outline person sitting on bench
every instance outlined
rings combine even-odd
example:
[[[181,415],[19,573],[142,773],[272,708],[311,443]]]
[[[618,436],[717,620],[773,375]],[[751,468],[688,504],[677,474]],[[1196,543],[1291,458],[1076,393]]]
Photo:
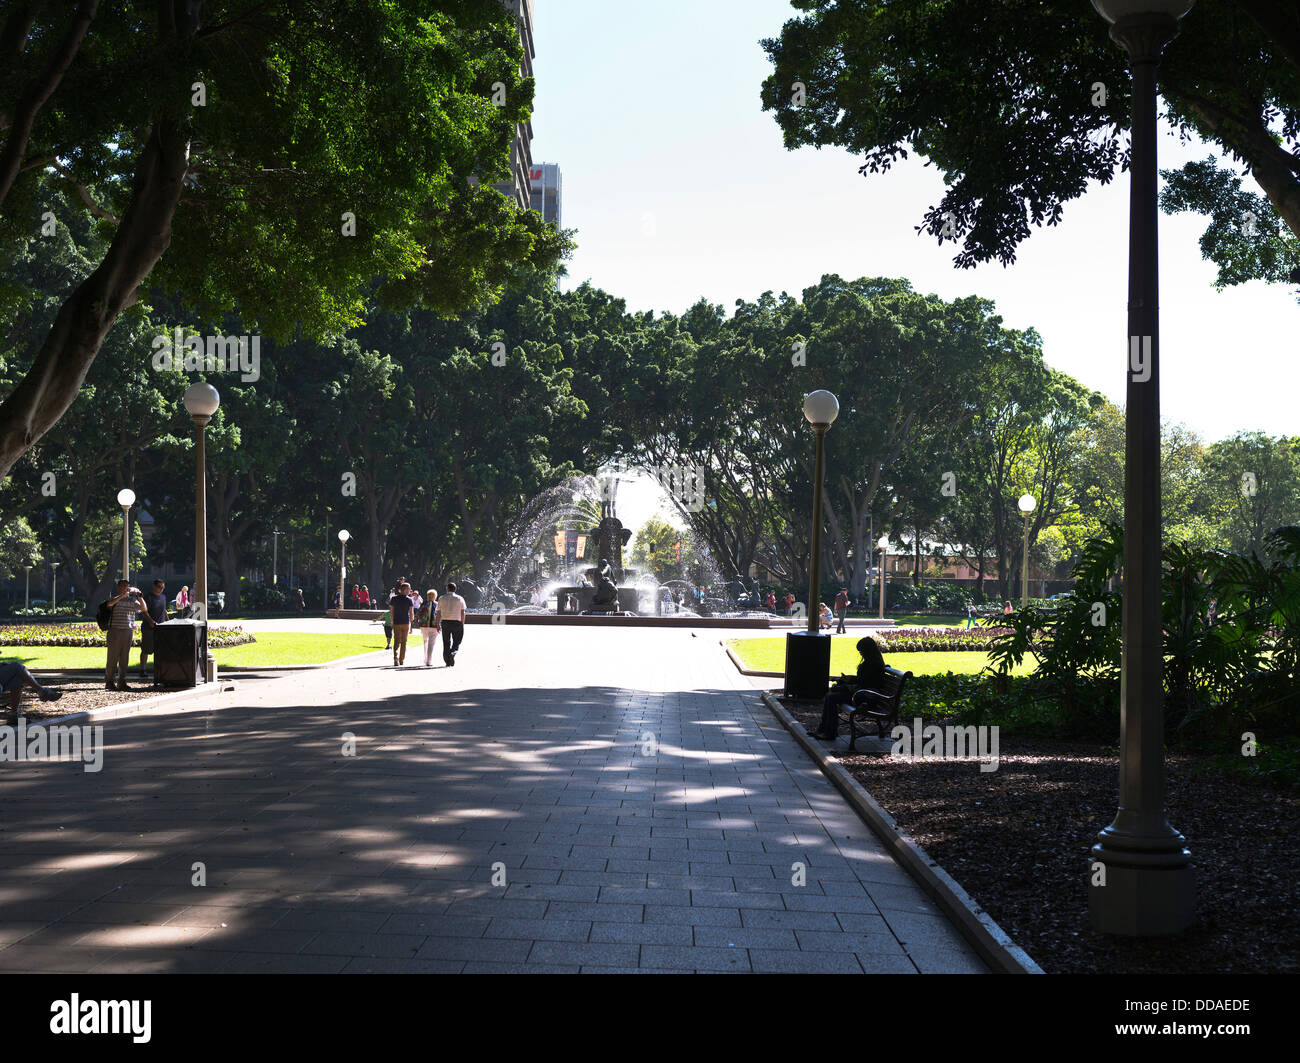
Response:
[[[885,678],[885,663],[878,644],[871,636],[865,636],[855,644],[861,658],[855,676],[842,676],[825,696],[823,715],[819,729],[812,733],[812,737],[834,742],[838,734],[840,706],[851,703],[856,692],[862,689],[878,689]]]

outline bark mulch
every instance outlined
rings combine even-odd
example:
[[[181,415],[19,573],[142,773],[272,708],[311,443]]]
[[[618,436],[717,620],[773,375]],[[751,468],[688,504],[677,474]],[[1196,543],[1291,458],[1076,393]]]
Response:
[[[912,760],[877,754],[833,754],[916,842],[951,875],[1047,973],[1272,973],[1300,971],[1300,793],[1275,785],[1237,781],[1214,767],[1214,757],[1174,752],[1166,758],[1167,813],[1170,823],[1186,837],[1194,859],[1198,899],[1194,924],[1181,935],[1165,938],[1128,939],[1096,934],[1088,924],[1087,878],[1091,847],[1118,810],[1118,751],[1093,742],[1012,735],[1000,730],[999,768],[983,773],[975,761]],[[775,695],[809,732],[820,723],[821,706]],[[925,724],[953,721],[926,717]]]
[[[21,712],[30,723],[59,718],[89,710],[143,700],[172,692],[170,688],[149,688],[150,679],[141,680],[133,673],[128,679],[129,690],[124,692],[105,690],[103,674],[70,677],[65,679],[50,677],[38,672],[37,678],[45,685],[62,692],[62,697],[56,701],[42,702],[30,688],[24,690]],[[8,710],[8,695],[4,694],[0,707],[0,723]]]

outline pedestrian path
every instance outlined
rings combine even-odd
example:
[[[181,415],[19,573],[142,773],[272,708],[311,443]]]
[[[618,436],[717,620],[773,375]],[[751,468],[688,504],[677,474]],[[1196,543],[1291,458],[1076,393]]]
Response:
[[[390,668],[381,654],[347,668],[300,674],[218,695],[205,707],[107,722],[103,771],[84,773],[79,764],[0,764],[0,971],[789,972],[977,972],[986,967],[873,837],[735,671],[713,637],[677,631],[471,627],[455,669]]]

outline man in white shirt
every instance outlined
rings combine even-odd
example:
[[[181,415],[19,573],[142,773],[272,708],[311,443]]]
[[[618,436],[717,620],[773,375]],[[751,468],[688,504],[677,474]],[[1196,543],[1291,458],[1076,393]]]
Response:
[[[463,638],[466,603],[464,598],[457,594],[455,582],[449,582],[445,593],[437,599],[438,620],[442,630],[444,663],[449,667],[455,666],[455,657]]]

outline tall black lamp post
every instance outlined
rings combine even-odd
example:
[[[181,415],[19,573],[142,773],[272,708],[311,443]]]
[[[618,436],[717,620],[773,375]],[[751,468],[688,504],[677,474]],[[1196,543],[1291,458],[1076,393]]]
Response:
[[[1164,815],[1163,689],[1160,463],[1157,196],[1157,69],[1163,49],[1178,35],[1180,19],[1193,7],[1193,0],[1093,0],[1093,5],[1111,25],[1110,37],[1128,52],[1132,81],[1132,115],[1126,417],[1124,574],[1122,628],[1120,795],[1116,819],[1100,833],[1089,867],[1089,903],[1092,926],[1100,932],[1131,936],[1167,935],[1186,929],[1193,917],[1195,894],[1191,854],[1182,835],[1169,824]]]
[[[819,598],[825,434],[838,415],[839,405],[835,395],[819,389],[806,396],[803,411],[813,430],[815,438],[815,462],[813,482],[813,503],[809,576],[810,581],[806,631],[787,633],[785,671],[785,694],[806,699],[824,697],[828,686],[831,637],[819,631]]]

